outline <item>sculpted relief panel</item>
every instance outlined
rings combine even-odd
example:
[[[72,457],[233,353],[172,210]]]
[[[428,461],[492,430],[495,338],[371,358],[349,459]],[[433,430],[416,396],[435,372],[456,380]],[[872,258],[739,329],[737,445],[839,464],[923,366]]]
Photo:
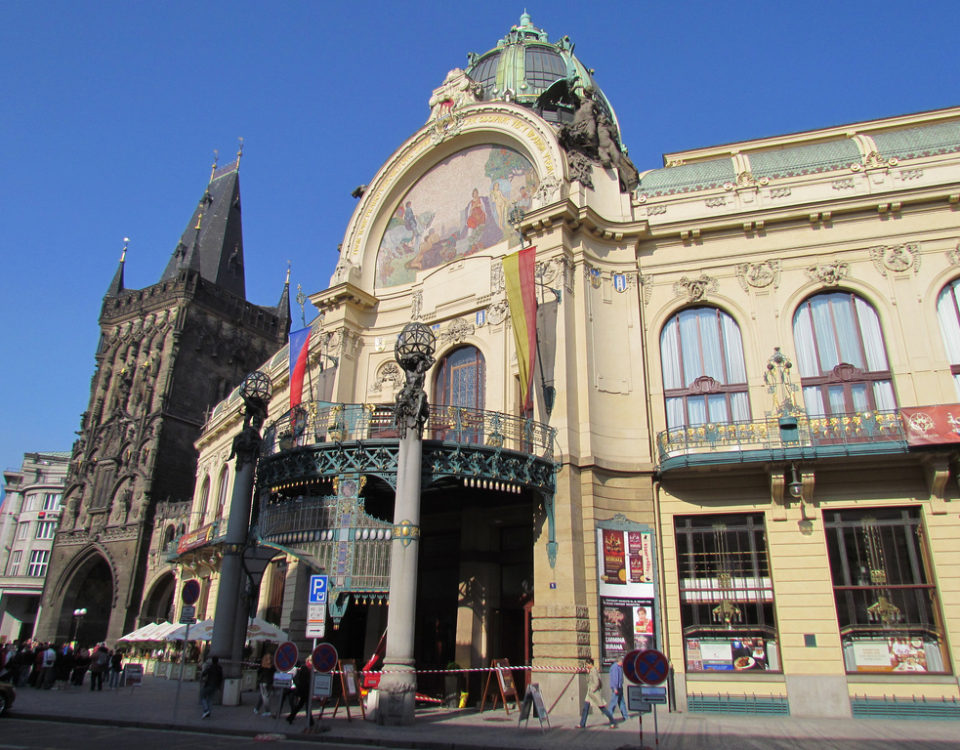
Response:
[[[505,240],[510,248],[519,244],[519,235],[511,226],[509,215],[514,206],[528,212],[539,185],[538,177],[532,164],[518,152],[502,146],[477,146],[454,154],[427,172],[405,195],[388,223],[379,247],[376,282],[378,286],[394,286],[414,281],[417,273],[484,250]]]

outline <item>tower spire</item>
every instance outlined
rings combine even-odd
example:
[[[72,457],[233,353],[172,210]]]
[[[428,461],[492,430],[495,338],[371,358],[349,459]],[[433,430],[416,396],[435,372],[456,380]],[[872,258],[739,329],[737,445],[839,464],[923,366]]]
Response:
[[[125,257],[128,249],[129,237],[123,237],[123,246],[117,270],[107,291],[106,296],[118,296],[124,289],[124,275]]]

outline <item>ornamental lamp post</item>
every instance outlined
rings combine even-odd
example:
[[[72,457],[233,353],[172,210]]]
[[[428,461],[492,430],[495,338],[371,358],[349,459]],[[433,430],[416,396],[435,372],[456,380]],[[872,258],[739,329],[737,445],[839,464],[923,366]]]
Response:
[[[246,631],[247,607],[238,606],[244,593],[243,552],[248,538],[252,501],[252,493],[256,464],[260,451],[261,436],[260,431],[266,418],[272,383],[267,375],[255,370],[245,378],[240,387],[240,395],[244,404],[244,419],[242,431],[234,438],[230,458],[236,457],[234,482],[227,528],[223,543],[223,555],[210,653],[222,662],[225,674],[223,705],[239,705],[240,681],[242,654]]]
[[[422,433],[429,414],[429,407],[424,389],[425,374],[433,364],[436,340],[431,328],[421,323],[409,323],[402,329],[395,346],[395,359],[405,373],[406,381],[397,398],[394,413],[399,439],[394,520],[391,547],[389,603],[387,626],[387,639],[382,678],[379,687],[378,724],[407,725],[414,722],[416,679],[414,657],[414,634],[416,614],[416,594],[420,529],[420,512]]]
[[[85,608],[78,608],[73,611],[74,625],[74,634],[73,641],[78,645],[79,630],[82,620],[87,614],[88,610]]]

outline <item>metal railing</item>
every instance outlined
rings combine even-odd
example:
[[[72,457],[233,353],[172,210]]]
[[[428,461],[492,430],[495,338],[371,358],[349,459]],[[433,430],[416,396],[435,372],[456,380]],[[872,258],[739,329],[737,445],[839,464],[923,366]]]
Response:
[[[262,444],[262,455],[267,455],[325,442],[341,443],[398,438],[392,404],[355,404],[320,402],[305,402],[286,413],[265,429]],[[548,460],[553,460],[556,430],[542,423],[498,412],[444,405],[429,405],[429,416],[423,435],[424,440],[436,440],[506,449],[532,454]]]
[[[906,435],[899,410],[870,411],[824,416],[799,415],[786,417],[770,417],[760,420],[723,423],[710,423],[670,428],[656,435],[660,463],[673,458],[695,454],[724,453],[769,450],[812,449],[828,449],[848,453],[869,452],[870,446],[880,443],[895,443],[906,451]]]

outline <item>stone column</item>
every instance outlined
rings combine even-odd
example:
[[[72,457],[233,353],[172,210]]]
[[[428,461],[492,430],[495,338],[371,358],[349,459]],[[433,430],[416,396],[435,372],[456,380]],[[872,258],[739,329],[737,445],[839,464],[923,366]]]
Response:
[[[406,373],[406,382],[397,399],[395,410],[395,419],[400,436],[390,571],[390,590],[384,672],[379,687],[378,724],[407,725],[414,721],[416,679],[414,659],[414,635],[416,620],[416,598],[420,529],[420,510],[422,435],[429,413],[424,386],[425,374],[432,364],[435,338],[431,330],[421,323],[410,323],[402,330],[395,347],[395,358]]]
[[[235,437],[230,458],[236,457],[236,470],[224,545],[210,654],[219,658],[226,678],[224,689],[224,705],[236,705],[239,701],[240,660],[246,629],[244,622],[246,617],[244,590],[242,555],[248,539],[255,468],[260,449],[260,429],[266,416],[270,390],[270,379],[261,372],[253,372],[245,379],[239,390],[245,406],[244,425],[240,434]]]

